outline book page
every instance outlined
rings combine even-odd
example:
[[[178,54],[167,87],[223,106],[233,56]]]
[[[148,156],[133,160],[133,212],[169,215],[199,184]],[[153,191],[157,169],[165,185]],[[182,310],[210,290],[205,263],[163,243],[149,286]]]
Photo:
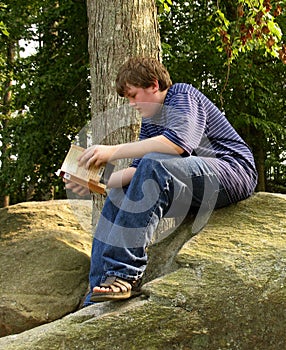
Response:
[[[62,166],[61,170],[72,175],[75,175],[80,178],[86,181],[92,180],[96,182],[99,182],[101,176],[104,170],[104,166],[100,166],[99,168],[95,166],[91,166],[88,170],[83,166],[79,166],[78,163],[78,159],[84,150],[83,148],[76,145],[72,145],[70,149]]]

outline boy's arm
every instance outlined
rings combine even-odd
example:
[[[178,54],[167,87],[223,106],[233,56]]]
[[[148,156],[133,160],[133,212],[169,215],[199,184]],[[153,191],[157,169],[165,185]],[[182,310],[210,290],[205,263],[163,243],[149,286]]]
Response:
[[[119,188],[125,186],[129,184],[136,170],[136,168],[132,167],[128,167],[130,168],[123,169],[115,172],[111,175],[107,184],[107,187],[110,188]]]
[[[83,152],[79,159],[80,166],[84,164],[87,168],[94,163],[97,167],[101,164],[109,161],[113,161],[117,159],[132,158],[142,158],[146,154],[153,152],[156,152],[168,154],[181,154],[185,151],[183,149],[162,135],[149,138],[141,141],[128,143],[115,145],[98,145],[92,146]]]
[[[185,151],[181,147],[177,145],[164,136],[160,135],[140,141],[136,142],[116,145],[117,149],[113,156],[121,158],[126,158],[124,155],[129,154],[128,158],[140,158],[147,154],[152,152],[156,152],[168,154],[181,154]]]

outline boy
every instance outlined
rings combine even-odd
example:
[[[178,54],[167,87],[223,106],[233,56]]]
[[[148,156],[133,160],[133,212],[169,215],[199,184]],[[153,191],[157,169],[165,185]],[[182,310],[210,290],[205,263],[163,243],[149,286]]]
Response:
[[[146,249],[161,218],[166,216],[179,217],[185,216],[189,210],[195,210],[208,217],[213,209],[229,205],[249,197],[255,189],[257,177],[253,156],[249,148],[214,104],[205,96],[189,84],[172,84],[169,74],[164,66],[157,60],[150,58],[130,58],[119,70],[116,81],[116,88],[119,95],[128,99],[131,106],[138,110],[142,117],[142,122],[139,141],[115,145],[95,145],[84,151],[78,162],[88,167],[93,163],[98,165],[104,162],[125,158],[134,158],[129,168],[113,173],[107,185],[111,190],[107,198],[98,223],[93,242],[90,272],[90,292],[86,298],[85,305],[100,301],[126,299],[140,291],[140,284],[147,262]],[[76,190],[76,186],[68,183],[67,187]]]

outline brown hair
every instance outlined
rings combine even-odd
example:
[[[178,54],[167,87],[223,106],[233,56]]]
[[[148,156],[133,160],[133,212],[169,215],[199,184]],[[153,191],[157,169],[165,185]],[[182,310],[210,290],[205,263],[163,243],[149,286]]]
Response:
[[[147,88],[153,85],[154,81],[158,79],[159,86],[159,90],[163,91],[169,88],[172,84],[169,73],[165,67],[157,59],[151,58],[138,57],[136,58],[131,58],[122,65],[118,72],[116,80],[116,89],[119,96],[124,97],[127,91],[127,83],[136,87]]]

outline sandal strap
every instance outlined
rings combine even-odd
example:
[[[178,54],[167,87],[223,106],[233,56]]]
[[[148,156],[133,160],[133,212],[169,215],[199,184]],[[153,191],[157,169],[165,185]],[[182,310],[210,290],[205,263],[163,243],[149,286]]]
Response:
[[[127,281],[119,278],[115,276],[110,276],[106,278],[105,282],[101,283],[100,286],[103,287],[107,287],[112,289],[112,291],[115,291],[119,288],[121,291],[126,292],[132,289],[132,284]]]

